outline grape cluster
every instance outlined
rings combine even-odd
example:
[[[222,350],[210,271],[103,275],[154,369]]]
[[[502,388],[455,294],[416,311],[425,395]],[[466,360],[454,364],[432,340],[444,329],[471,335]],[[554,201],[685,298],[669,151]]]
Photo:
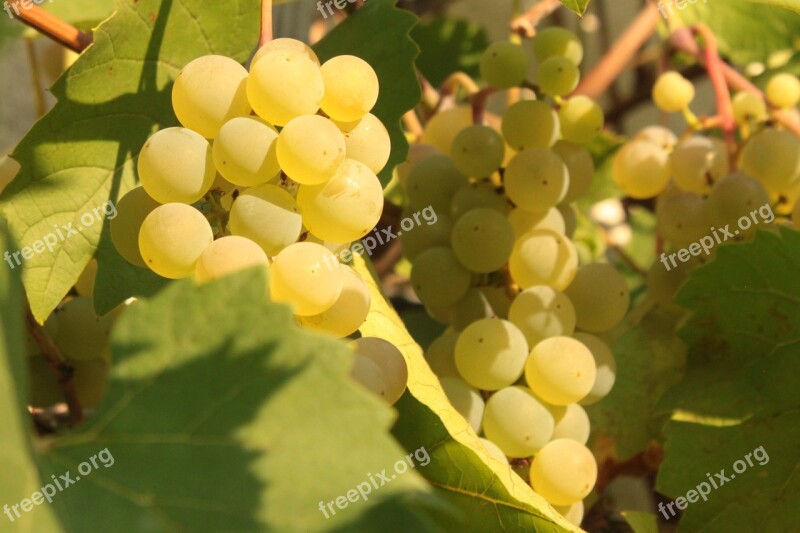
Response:
[[[372,230],[383,210],[383,191],[377,175],[387,163],[391,147],[387,128],[370,112],[379,97],[379,79],[370,65],[356,56],[337,56],[322,64],[310,47],[294,39],[277,39],[261,47],[252,59],[249,71],[232,59],[212,54],[194,59],[182,69],[172,89],[172,106],[181,126],[162,129],[148,138],[138,157],[138,174],[142,184],[120,199],[117,217],[111,223],[111,237],[117,251],[129,262],[171,280],[193,276],[200,284],[246,268],[263,268],[273,301],[290,304],[301,325],[342,338],[355,332],[365,320],[371,301],[366,283],[349,265],[341,264],[335,254]]]
[[[657,126],[645,127],[618,151],[612,164],[615,182],[628,197],[642,200],[656,197],[657,231],[667,246],[661,262],[656,262],[648,275],[648,286],[655,301],[669,307],[688,271],[714,256],[715,246],[726,240],[747,240],[759,228],[767,228],[777,215],[792,215],[794,226],[800,225],[800,208],[797,201],[800,191],[800,138],[781,127],[775,117],[775,112],[796,108],[800,99],[800,80],[789,74],[777,74],[767,82],[765,100],[754,92],[738,92],[732,99],[734,117],[738,130],[734,146],[729,146],[699,122],[689,109],[696,93],[693,84],[677,72],[669,71],[659,77],[653,89],[653,101],[664,112],[682,112],[693,126],[680,140],[668,129]],[[678,272],[672,270],[685,262],[687,268]],[[705,239],[705,248],[699,245]]]
[[[593,488],[597,473],[595,459],[586,446],[590,422],[582,406],[597,402],[609,393],[615,379],[615,362],[609,346],[597,336],[614,328],[625,317],[631,300],[626,282],[613,266],[602,262],[581,265],[571,237],[576,226],[572,202],[589,192],[595,165],[585,145],[593,140],[604,124],[603,112],[593,100],[582,96],[566,97],[577,87],[583,48],[574,34],[558,27],[542,31],[533,43],[538,65],[539,99],[524,99],[509,106],[500,122],[490,115],[481,123],[475,123],[471,106],[457,106],[434,115],[427,124],[420,143],[413,147],[408,161],[397,170],[407,198],[407,212],[432,204],[440,221],[434,226],[401,235],[405,255],[412,264],[410,278],[413,289],[432,317],[450,326],[426,351],[426,357],[455,409],[462,414],[476,432],[482,435],[487,452],[501,460],[530,460],[530,481],[534,489],[577,524],[582,516],[582,501]],[[492,88],[500,90],[522,85],[532,64],[522,46],[510,42],[491,45],[481,59],[481,74]]]

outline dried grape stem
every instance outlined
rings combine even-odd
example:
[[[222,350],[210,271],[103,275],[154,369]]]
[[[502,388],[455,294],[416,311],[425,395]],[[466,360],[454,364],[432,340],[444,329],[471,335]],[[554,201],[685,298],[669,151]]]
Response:
[[[47,334],[41,325],[37,323],[30,309],[26,307],[26,324],[28,330],[38,345],[53,371],[60,386],[69,410],[69,422],[74,426],[78,425],[83,419],[83,411],[78,399],[73,380],[73,369],[66,363],[62,354]]]
[[[28,4],[27,8],[18,4],[23,4],[23,0],[12,2],[9,7],[17,13],[17,18],[25,24],[73,51],[80,53],[92,43],[92,35],[81,31],[72,25],[36,5]]]
[[[534,5],[524,14],[513,19],[510,24],[510,28],[513,33],[526,38],[533,38],[536,34],[536,28],[541,20],[553,13],[561,6],[560,0],[542,0]]]

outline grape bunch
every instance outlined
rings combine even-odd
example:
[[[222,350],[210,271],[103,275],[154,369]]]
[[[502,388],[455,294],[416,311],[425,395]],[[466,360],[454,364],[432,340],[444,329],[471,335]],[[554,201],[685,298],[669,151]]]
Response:
[[[655,262],[648,275],[649,292],[656,302],[674,308],[673,299],[688,272],[714,256],[716,246],[727,240],[739,241],[751,239],[757,229],[771,229],[776,216],[791,216],[793,225],[800,227],[800,141],[794,133],[781,127],[776,119],[776,112],[795,109],[800,101],[800,79],[785,73],[774,75],[766,84],[766,99],[753,92],[738,92],[732,99],[733,116],[738,130],[732,147],[715,134],[714,125],[706,126],[692,114],[690,107],[695,95],[694,85],[678,72],[668,71],[659,77],[653,89],[652,97],[657,107],[668,113],[682,112],[690,124],[689,131],[679,139],[668,129],[657,126],[645,127],[618,151],[613,162],[614,179],[621,190],[629,197],[639,200],[655,198],[657,230],[666,245],[660,261]]]
[[[162,129],[148,138],[138,157],[138,174],[142,186],[132,189],[119,201],[117,217],[111,222],[111,236],[118,253],[130,263],[170,279],[194,277],[200,284],[246,268],[262,268],[269,280],[270,300],[290,305],[302,326],[343,338],[355,332],[365,320],[371,301],[366,283],[354,269],[340,262],[336,254],[372,230],[383,212],[383,190],[377,175],[388,162],[391,146],[387,129],[371,111],[379,96],[379,80],[373,68],[361,58],[347,55],[334,57],[322,64],[310,47],[294,39],[277,39],[262,46],[252,59],[249,71],[229,57],[210,55],[197,58],[183,68],[172,89],[172,106],[181,126]]]
[[[448,108],[429,119],[421,138],[397,173],[407,198],[407,214],[431,204],[440,218],[436,225],[404,233],[401,238],[405,255],[411,263],[410,284],[432,318],[449,326],[424,354],[454,407],[482,438],[486,451],[507,464],[509,458],[528,464],[531,486],[574,523],[581,523],[583,500],[593,488],[597,474],[596,461],[587,447],[590,420],[582,406],[600,401],[614,385],[616,366],[610,347],[599,337],[621,323],[629,308],[630,296],[626,280],[611,264],[595,262],[581,265],[572,237],[577,223],[572,203],[589,192],[595,165],[587,147],[604,125],[603,112],[595,102],[585,96],[568,96],[577,87],[583,48],[575,35],[559,27],[542,30],[533,43],[538,66],[538,99],[523,99],[509,106],[502,119],[486,114],[482,121],[469,105]],[[523,86],[532,63],[520,44],[497,42],[486,50],[480,64],[482,76],[495,91]]]

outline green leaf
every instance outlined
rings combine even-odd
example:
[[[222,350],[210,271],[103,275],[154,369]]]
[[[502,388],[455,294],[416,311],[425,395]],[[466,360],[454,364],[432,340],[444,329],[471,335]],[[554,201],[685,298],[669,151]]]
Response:
[[[416,63],[420,71],[433,86],[440,86],[451,73],[461,71],[474,78],[479,76],[479,65],[482,54],[489,44],[488,38],[481,25],[469,21],[442,17],[438,17],[421,23],[412,30],[411,37],[419,46],[421,51]]]
[[[694,272],[679,294],[678,302],[695,312],[680,333],[690,345],[686,377],[664,396],[661,407],[674,411],[673,419],[666,427],[667,441],[664,461],[657,482],[658,490],[672,497],[683,496],[721,470],[731,479],[708,495],[708,500],[690,504],[681,521],[682,528],[691,531],[703,530],[713,523],[713,530],[791,531],[797,527],[798,515],[796,503],[800,497],[800,480],[797,476],[797,444],[800,440],[800,322],[800,233],[783,228],[778,232],[760,231],[752,242],[720,246],[714,261]],[[758,460],[760,446],[769,461]]]
[[[405,161],[408,150],[408,143],[401,126],[401,119],[405,112],[414,107],[422,98],[414,65],[419,49],[408,35],[418,19],[408,12],[394,7],[396,0],[370,0],[313,47],[322,62],[334,56],[348,54],[357,56],[368,62],[375,70],[380,81],[381,91],[378,101],[372,112],[385,124],[391,136],[392,150],[389,161],[379,176],[384,186],[391,180],[393,167]]]
[[[30,417],[25,406],[28,395],[25,346],[22,335],[23,327],[22,317],[23,296],[17,272],[4,266],[0,270],[0,357],[0,427],[4,428],[0,436],[0,462],[3,466],[3,475],[0,481],[0,504],[12,506],[31,496],[41,486],[29,437],[30,427]],[[4,531],[46,531],[56,533],[61,530],[57,524],[51,507],[46,506],[24,519],[17,519],[10,509],[15,522],[9,523],[6,515],[0,515]],[[0,251],[14,248],[9,241],[4,223],[0,218]]]
[[[778,2],[772,1],[734,0],[698,2],[693,5],[687,3],[682,11],[666,0],[662,3],[665,14],[671,17],[669,9],[689,24],[701,22],[707,25],[717,37],[721,53],[736,63],[743,65],[753,62],[768,63],[771,56],[776,52],[784,50],[793,50],[797,48],[795,40],[800,30],[800,16],[775,6],[783,4],[783,8],[793,5],[796,12],[800,12],[797,7],[800,3],[796,0]]]
[[[651,513],[634,511],[623,511],[622,514],[626,521],[631,527],[635,533],[658,533],[658,520],[657,516]]]
[[[800,0],[748,0],[755,3],[765,4],[779,7],[790,10],[800,14]]]
[[[97,531],[100,524],[114,524],[115,531],[279,531],[376,530],[390,519],[415,525],[420,531],[434,531],[432,505],[441,505],[422,475],[424,454],[414,458],[414,468],[408,467],[405,451],[387,434],[395,416],[391,409],[347,377],[354,356],[342,343],[300,330],[287,307],[268,303],[263,275],[252,270],[199,288],[191,279],[172,284],[151,300],[141,300],[125,310],[112,335],[113,364],[109,393],[90,421],[78,430],[47,442],[38,458],[43,481],[70,470],[76,479],[80,464],[107,449],[96,461],[100,465],[54,499],[53,507],[68,531]],[[367,500],[353,497],[326,519],[319,504],[333,502],[386,468],[389,481],[368,493]]]
[[[93,45],[84,52],[73,67],[51,89],[59,102],[19,144],[13,156],[22,164],[21,172],[0,198],[0,212],[8,219],[12,234],[21,247],[32,247],[36,241],[57,233],[57,228],[72,223],[75,229],[82,227],[80,220],[109,201],[115,202],[135,185],[135,160],[147,137],[157,129],[178,124],[170,106],[170,84],[182,66],[194,58],[211,52],[246,60],[257,40],[260,2],[253,0],[243,3],[237,10],[218,2],[124,1],[118,3],[116,14],[97,28]],[[108,225],[95,220],[78,234],[57,242],[51,251],[35,254],[27,263],[22,277],[35,318],[42,322],[67,292],[96,251],[102,235],[107,237]],[[99,261],[99,292],[110,290],[99,303],[104,311],[134,294],[150,294],[157,282],[150,273],[133,274],[130,267],[111,273],[108,261]],[[100,256],[117,253],[107,249]]]
[[[647,448],[651,440],[662,440],[662,428],[666,419],[657,406],[662,394],[681,378],[686,348],[674,334],[676,316],[668,312],[655,310],[647,314],[639,325],[626,332],[613,346],[618,372],[614,386],[609,394],[598,403],[585,407],[590,417],[593,432],[606,434],[615,440],[618,459],[622,461]]]
[[[447,399],[438,380],[426,362],[419,346],[410,336],[396,312],[387,302],[368,265],[356,254],[354,266],[368,283],[372,300],[372,307],[365,323],[360,330],[362,335],[384,338],[399,348],[405,357],[409,369],[408,390],[396,405],[400,416],[393,433],[409,452],[423,445],[432,458],[430,464],[419,472],[436,488],[439,495],[458,509],[463,522],[459,524],[448,524],[448,530],[466,529],[472,531],[518,531],[557,532],[578,530],[557,512],[507,465],[499,462],[485,452],[476,435],[464,418],[456,412]]]
[[[586,10],[590,0],[561,0],[561,3],[566,7],[574,12],[580,16],[582,16]]]

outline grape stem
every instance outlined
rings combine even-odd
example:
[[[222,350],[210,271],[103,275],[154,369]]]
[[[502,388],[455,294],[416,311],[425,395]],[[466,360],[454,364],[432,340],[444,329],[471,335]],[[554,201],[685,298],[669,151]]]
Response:
[[[63,394],[69,410],[69,421],[72,426],[77,426],[83,419],[83,412],[74,387],[73,376],[74,372],[72,367],[68,365],[60,351],[47,334],[42,326],[38,324],[31,311],[27,305],[25,311],[27,329],[38,345],[55,375]]]
[[[513,33],[525,38],[533,38],[536,34],[536,28],[541,21],[543,19],[555,12],[561,5],[560,0],[542,0],[535,4],[525,13],[513,19],[510,24],[510,28]]]
[[[487,105],[488,97],[497,91],[493,88],[487,87],[474,94],[470,95],[469,100],[472,106],[473,122],[475,124],[483,124],[485,111]]]
[[[260,33],[259,48],[273,39],[272,2],[272,0],[261,0],[261,24]]]
[[[10,1],[10,7],[21,22],[62,45],[76,52],[80,53],[92,43],[93,38],[91,34],[83,32],[74,26],[36,5],[29,3],[21,8],[18,4],[22,4],[25,0]]]

